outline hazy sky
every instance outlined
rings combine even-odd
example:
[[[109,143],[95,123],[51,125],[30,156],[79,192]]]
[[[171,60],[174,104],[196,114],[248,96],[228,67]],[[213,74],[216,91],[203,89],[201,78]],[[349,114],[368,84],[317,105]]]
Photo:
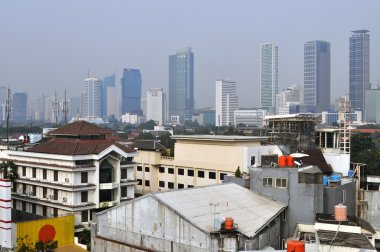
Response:
[[[124,0],[66,0],[62,1],[46,0],[21,1],[13,0],[0,0],[0,86],[8,86],[14,91],[27,91],[31,100],[39,93],[50,94],[56,91],[62,95],[65,88],[70,96],[78,96],[84,90],[84,82],[89,70],[91,75],[102,79],[105,75],[116,73],[118,86],[123,68],[138,68],[142,71],[144,97],[148,87],[168,87],[168,55],[183,47],[191,46],[195,56],[195,91],[196,107],[214,106],[215,80],[222,77],[237,81],[240,106],[249,107],[259,106],[259,44],[274,41],[279,47],[279,81],[281,89],[293,83],[303,84],[303,43],[310,40],[323,40],[331,42],[331,79],[332,93],[331,102],[336,97],[348,92],[348,39],[352,30],[361,29],[370,30],[371,42],[371,63],[370,80],[374,85],[380,77],[380,0],[343,0],[293,1],[249,0],[245,1],[201,0],[182,1],[176,0],[147,1],[143,0],[130,1]]]

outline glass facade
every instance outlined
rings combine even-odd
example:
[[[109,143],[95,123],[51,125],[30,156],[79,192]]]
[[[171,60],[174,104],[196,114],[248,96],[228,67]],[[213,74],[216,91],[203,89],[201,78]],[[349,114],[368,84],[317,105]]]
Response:
[[[304,104],[310,106],[314,106],[316,112],[319,112],[328,110],[330,106],[330,43],[323,41],[309,41],[304,44]]]
[[[278,46],[272,43],[267,44],[262,44],[261,47],[260,72],[260,88],[261,92],[260,99],[261,107],[267,109],[276,107],[276,95],[278,92]]]
[[[192,52],[190,47],[188,47],[177,51],[175,55],[170,55],[169,58],[169,116],[179,116],[181,122],[184,122],[186,120],[191,120],[193,110],[194,106],[194,56]]]
[[[364,107],[365,109],[365,98],[366,90],[370,90],[371,87],[369,81],[369,39],[370,37],[367,30],[360,30],[356,31],[353,31],[353,33],[349,40],[349,99],[354,110],[360,110],[365,114]]]
[[[122,113],[124,114],[128,113],[140,115],[142,114],[141,105],[141,90],[142,80],[140,70],[136,69],[124,69],[123,76],[121,80],[122,96]]]
[[[13,121],[17,123],[23,123],[27,121],[27,94],[25,93],[14,93],[13,96],[12,104],[13,114]]]
[[[102,87],[101,88],[101,116],[106,117],[104,116],[108,116],[107,113],[107,88],[110,87],[115,87],[115,75],[109,75],[104,78]]]

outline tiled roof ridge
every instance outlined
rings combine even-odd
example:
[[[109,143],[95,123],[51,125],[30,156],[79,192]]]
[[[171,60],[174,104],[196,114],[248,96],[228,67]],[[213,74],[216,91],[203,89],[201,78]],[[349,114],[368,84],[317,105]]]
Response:
[[[75,152],[76,153],[77,148],[79,144],[79,142],[78,140],[73,151],[72,156]]]
[[[81,121],[80,126],[79,128],[78,126],[78,130],[77,135],[79,135],[81,130],[83,126],[84,121]]]

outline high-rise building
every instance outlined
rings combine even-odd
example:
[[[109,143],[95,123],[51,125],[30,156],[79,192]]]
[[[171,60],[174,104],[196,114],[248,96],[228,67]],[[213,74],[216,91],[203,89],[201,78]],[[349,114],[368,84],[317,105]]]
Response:
[[[119,97],[116,87],[107,87],[107,108],[106,115],[109,117],[119,118],[120,114],[119,103]]]
[[[37,121],[45,121],[45,106],[46,96],[43,94],[41,94],[37,96],[34,106],[34,110],[33,119]]]
[[[304,44],[304,104],[310,106],[314,107],[314,112],[319,112],[328,110],[330,107],[330,42],[321,41],[315,40],[317,41],[309,41]]]
[[[81,110],[81,98],[79,97],[70,97],[69,102],[69,110],[68,119],[71,120],[73,118],[80,118],[82,117]]]
[[[224,80],[223,79],[216,81],[216,90],[215,113],[215,126],[228,126],[234,123],[234,111],[238,109],[238,97],[236,93],[236,82]]]
[[[192,116],[192,112],[194,108],[194,56],[192,52],[190,47],[188,47],[177,51],[175,55],[170,55],[169,58],[169,116],[179,116],[181,123],[187,120],[191,120]]]
[[[273,110],[276,106],[276,95],[278,92],[278,46],[273,43],[267,43],[261,45],[260,64],[260,101],[261,107],[269,110]]]
[[[14,93],[13,96],[12,104],[13,112],[13,121],[17,123],[25,123],[27,120],[27,93],[23,93],[25,92],[21,93]]]
[[[293,105],[298,105],[301,103],[302,95],[300,87],[297,85],[293,85],[286,88],[278,94],[276,96],[276,114],[279,114],[280,109],[281,110],[289,110],[289,108],[285,108],[283,107],[295,106]]]
[[[122,95],[122,114],[130,113],[140,115],[142,114],[141,109],[141,91],[142,81],[141,74],[139,69],[131,69],[125,68],[123,74],[121,81]]]
[[[369,53],[370,45],[370,37],[368,30],[355,30],[349,40],[349,99],[351,103],[352,109],[357,110],[363,111],[364,116],[365,118],[365,98],[366,90],[370,90],[371,88],[369,80],[369,61],[370,57]]]
[[[162,125],[165,121],[165,95],[162,88],[150,88],[147,92],[147,109],[146,120],[152,120],[158,123],[158,125]]]
[[[103,117],[106,117],[110,115],[108,113],[107,115],[108,95],[108,89],[109,87],[114,88],[115,86],[115,74],[104,77],[103,84],[101,88],[102,103],[101,104],[101,113]]]
[[[5,121],[6,119],[6,104],[8,93],[8,88],[3,86],[1,86],[0,89],[0,121]]]
[[[84,116],[87,117],[99,117],[100,115],[100,90],[101,82],[99,79],[95,78],[86,78],[85,81],[85,92],[83,106],[84,104]]]
[[[368,90],[367,89],[366,94],[365,121],[369,123],[374,123],[379,124],[380,122],[380,90],[379,88],[377,89]]]

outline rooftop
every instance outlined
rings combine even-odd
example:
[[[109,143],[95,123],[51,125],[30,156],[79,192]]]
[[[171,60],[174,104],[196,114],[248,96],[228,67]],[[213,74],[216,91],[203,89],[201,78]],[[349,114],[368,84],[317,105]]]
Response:
[[[112,134],[112,132],[106,129],[100,127],[88,122],[84,121],[75,121],[75,122],[68,124],[65,126],[57,129],[50,132],[49,133],[50,136],[80,136],[99,135],[107,135]]]
[[[153,140],[137,140],[137,141],[130,145],[129,147],[133,149],[144,150],[151,150],[153,151],[167,149],[162,144],[157,141]]]
[[[207,141],[222,141],[233,142],[258,142],[267,140],[267,137],[247,136],[239,136],[233,135],[235,136],[223,135],[174,135],[170,138],[177,140],[186,140]]]
[[[321,245],[335,246],[346,247],[364,249],[373,250],[374,248],[365,235],[356,233],[352,233],[340,232],[332,231],[318,230],[317,233],[320,246]]]

